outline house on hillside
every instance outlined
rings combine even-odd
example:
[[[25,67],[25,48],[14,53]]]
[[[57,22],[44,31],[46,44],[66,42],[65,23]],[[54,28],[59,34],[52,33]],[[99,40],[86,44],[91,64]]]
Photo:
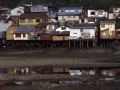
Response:
[[[73,23],[70,27],[70,34],[69,39],[91,39],[95,40],[96,38],[96,28],[97,24],[95,23],[85,23],[87,22],[81,23],[81,18],[80,21],[75,21],[71,23]],[[68,23],[70,23],[69,21]]]
[[[24,7],[17,7],[11,10],[11,16],[19,16],[24,13]]]
[[[100,21],[100,38],[103,39],[101,38],[105,39],[114,38],[115,36],[115,27],[116,21],[114,20],[107,20],[105,21]]]
[[[108,13],[104,10],[92,10],[88,9],[87,12],[87,17],[102,18],[105,18],[103,17],[108,18]]]
[[[8,8],[1,8],[0,11],[0,16],[10,16],[11,12],[10,14],[11,10]]]
[[[57,6],[50,5],[42,4],[38,4],[36,5],[32,5],[34,6],[30,7],[31,12],[34,13],[38,13],[45,12],[48,16],[50,18],[56,18],[57,10],[58,9]]]
[[[83,7],[59,7],[59,12],[57,13],[58,17],[58,21],[63,20],[67,21],[70,20],[79,20],[82,12],[83,12]]]
[[[119,14],[120,16],[120,7],[110,7],[108,11],[109,15],[108,14],[109,19],[116,19],[116,17],[120,17]]]
[[[24,28],[27,28],[30,32],[34,32],[35,31],[35,27],[37,24],[46,22],[50,19],[49,18],[46,13],[23,13],[25,14],[21,14],[19,18],[19,25]]]
[[[39,38],[41,39],[39,40],[52,40],[52,36],[54,31],[55,31],[58,26],[58,23],[56,22],[47,22],[45,23],[40,23],[37,25],[36,26],[36,31],[35,29],[36,37]]]

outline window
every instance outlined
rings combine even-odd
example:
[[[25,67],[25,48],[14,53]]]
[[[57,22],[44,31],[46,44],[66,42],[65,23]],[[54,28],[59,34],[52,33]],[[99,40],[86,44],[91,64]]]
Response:
[[[102,24],[101,27],[105,27],[105,24]]]
[[[65,12],[65,10],[61,10],[61,12]]]
[[[53,29],[53,26],[49,26],[49,29]]]
[[[34,21],[32,19],[28,19],[28,23],[32,23]]]
[[[104,12],[100,11],[99,10],[98,15],[103,15],[103,13]]]
[[[113,27],[112,26],[112,24],[109,24],[109,28]]]
[[[77,33],[74,33],[73,36],[77,36]]]
[[[20,21],[21,23],[25,23],[25,19],[21,19]]]
[[[17,14],[21,14],[23,12],[21,11],[17,11]]]
[[[79,30],[82,32],[83,32],[83,29]]]
[[[36,22],[40,22],[40,19],[36,19]]]
[[[65,27],[61,27],[62,30],[65,30],[67,28]]]
[[[74,10],[74,12],[79,12],[79,10]]]
[[[84,23],[84,19],[80,20],[83,22],[81,23]]]
[[[62,16],[62,19],[64,19],[64,16]]]
[[[75,18],[75,16],[72,17]]]
[[[47,9],[47,7],[45,6],[43,6],[43,9]]]
[[[23,34],[23,37],[26,37],[26,34]]]
[[[38,6],[34,6],[33,9],[34,10],[38,10]]]
[[[91,15],[95,15],[95,12],[91,12]]]
[[[71,16],[68,16],[68,18],[71,18]]]
[[[16,39],[17,38],[20,38],[21,36],[21,34],[15,34]]]

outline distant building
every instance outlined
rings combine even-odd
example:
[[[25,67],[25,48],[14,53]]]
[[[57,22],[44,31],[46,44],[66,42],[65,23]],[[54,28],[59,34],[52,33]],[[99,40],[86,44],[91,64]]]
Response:
[[[116,17],[120,17],[119,14],[120,16],[120,7],[110,7],[108,11],[109,15],[109,19],[116,19]]]
[[[11,16],[19,16],[24,13],[24,7],[17,7],[11,10]]]

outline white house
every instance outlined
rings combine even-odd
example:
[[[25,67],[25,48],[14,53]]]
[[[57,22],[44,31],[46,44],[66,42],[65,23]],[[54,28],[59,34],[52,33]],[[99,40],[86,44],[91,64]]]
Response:
[[[120,7],[111,7],[109,8],[108,13],[110,14],[108,15],[109,19],[114,19],[119,16],[118,15],[120,15]],[[120,17],[120,16],[119,17]]]
[[[11,10],[11,16],[20,16],[23,12],[24,14],[24,7],[17,7]]]
[[[55,30],[61,32],[66,31],[70,31],[70,28],[65,26],[60,26],[62,27],[59,27]]]
[[[104,10],[88,10],[87,13],[88,17],[94,17],[99,18],[104,17],[108,18],[108,13]]]

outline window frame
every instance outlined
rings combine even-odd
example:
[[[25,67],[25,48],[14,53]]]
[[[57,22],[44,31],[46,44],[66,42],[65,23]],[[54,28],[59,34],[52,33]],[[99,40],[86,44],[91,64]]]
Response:
[[[20,19],[20,23],[25,23],[25,19]]]
[[[33,19],[28,19],[28,23],[33,23]]]

